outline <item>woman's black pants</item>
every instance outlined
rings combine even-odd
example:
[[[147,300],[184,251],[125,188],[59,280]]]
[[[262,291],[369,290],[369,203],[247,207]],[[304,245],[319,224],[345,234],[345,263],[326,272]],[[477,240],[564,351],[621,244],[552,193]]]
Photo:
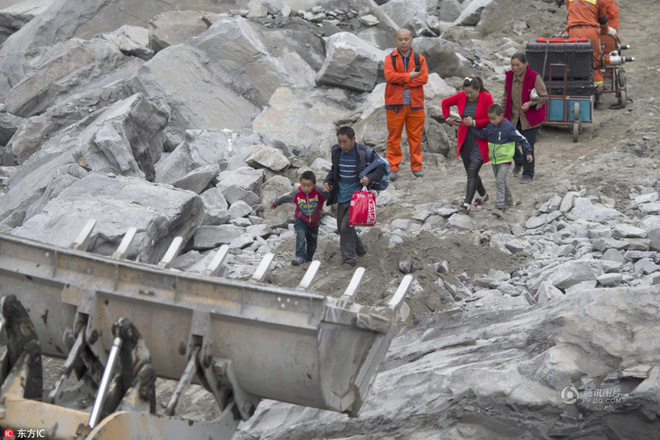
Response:
[[[483,164],[483,160],[470,157],[462,157],[464,166],[467,173],[467,184],[466,195],[464,203],[471,204],[476,191],[480,196],[484,196],[486,192],[485,188],[479,175],[479,172]]]

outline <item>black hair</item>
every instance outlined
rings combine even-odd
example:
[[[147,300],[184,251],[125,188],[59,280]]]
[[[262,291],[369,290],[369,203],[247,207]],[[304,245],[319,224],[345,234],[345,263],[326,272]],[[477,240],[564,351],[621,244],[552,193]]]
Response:
[[[525,54],[521,52],[516,52],[511,56],[511,60],[517,59],[518,60],[522,63],[524,64],[527,62],[527,58]]]
[[[487,89],[484,88],[483,82],[481,78],[477,76],[473,77],[467,77],[465,78],[463,83],[463,87],[469,87],[480,92],[484,92],[489,93]]]
[[[355,138],[355,132],[352,128],[347,126],[342,126],[344,127],[339,128],[337,132],[337,136],[341,135],[345,135],[346,136],[350,139]]]
[[[491,114],[495,114],[499,116],[503,115],[505,113],[504,112],[502,108],[499,104],[492,104],[488,109],[488,113]]]
[[[311,180],[315,185],[316,183],[316,177],[313,171],[309,170],[305,171],[301,174],[300,179]]]

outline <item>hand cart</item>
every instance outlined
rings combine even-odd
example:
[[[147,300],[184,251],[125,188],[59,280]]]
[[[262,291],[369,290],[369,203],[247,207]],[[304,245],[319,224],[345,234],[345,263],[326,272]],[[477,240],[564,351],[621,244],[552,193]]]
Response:
[[[566,78],[567,67],[566,64],[552,63],[550,66],[550,77],[547,85],[549,97],[546,108],[546,120],[543,125],[554,126],[570,126],[574,143],[577,142],[582,129],[582,123],[592,123],[593,109],[594,100],[591,92],[593,81],[589,79],[585,81],[580,81],[580,84],[587,84],[587,87],[578,88],[578,90],[585,89],[584,91],[576,91],[575,87],[571,88],[571,84],[575,85],[576,81],[571,81]],[[563,72],[563,86],[560,93],[553,93],[558,88],[553,86],[553,76],[552,74],[554,69],[561,69]],[[568,94],[572,92],[576,94]]]
[[[584,123],[592,123],[594,101],[593,96],[593,47],[591,41],[587,39],[567,39],[559,37],[549,39],[537,38],[529,41],[526,50],[530,68],[540,74],[548,91],[549,98],[546,107],[546,126],[566,126],[571,128],[574,142],[577,142]]]

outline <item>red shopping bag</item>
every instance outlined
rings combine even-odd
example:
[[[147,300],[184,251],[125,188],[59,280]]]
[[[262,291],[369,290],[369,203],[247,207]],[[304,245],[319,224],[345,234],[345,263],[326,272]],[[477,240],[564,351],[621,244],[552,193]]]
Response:
[[[351,199],[350,206],[349,224],[351,227],[356,226],[374,226],[376,223],[376,195],[363,186],[363,190],[355,191]]]

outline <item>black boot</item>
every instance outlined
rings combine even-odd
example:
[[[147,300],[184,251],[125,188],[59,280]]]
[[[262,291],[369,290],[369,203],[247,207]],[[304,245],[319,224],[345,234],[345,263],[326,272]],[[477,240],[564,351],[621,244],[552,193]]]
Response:
[[[597,110],[601,110],[605,109],[605,105],[603,101],[603,99],[602,92],[597,92],[595,93],[594,108]]]

